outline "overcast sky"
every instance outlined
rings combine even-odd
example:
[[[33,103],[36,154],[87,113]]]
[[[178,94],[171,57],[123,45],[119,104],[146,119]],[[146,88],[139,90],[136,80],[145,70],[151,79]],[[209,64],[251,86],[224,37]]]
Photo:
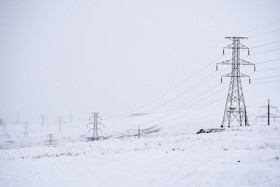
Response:
[[[267,43],[276,43],[251,50],[252,56],[245,59],[254,63],[280,58],[279,51],[261,53],[280,48],[280,15],[280,1],[274,0],[256,0],[210,1],[196,0],[190,1],[180,0],[143,0],[139,1],[123,0],[115,1],[111,0],[73,1],[65,0],[35,1],[19,0],[14,1],[0,0],[0,99],[0,117],[7,121],[14,122],[18,111],[21,121],[39,121],[43,111],[50,120],[54,120],[60,115],[67,117],[71,113],[77,118],[86,119],[90,112],[97,111],[106,117],[135,112],[169,112],[220,83],[220,75],[228,72],[225,67],[214,75],[213,79],[197,88],[193,93],[189,92],[173,100],[177,95],[186,91],[210,73],[215,72],[216,62],[231,58],[230,53],[220,58],[214,63],[201,71],[206,66],[214,60],[221,56],[223,47],[231,43],[224,39],[227,36],[249,36],[248,40],[241,41],[250,48]],[[273,104],[280,107],[280,82],[252,84],[243,89],[246,103],[252,113],[258,112],[260,105],[265,105],[269,97]],[[224,84],[216,87],[222,91],[187,109],[202,107],[222,96],[227,94],[229,80],[225,80]],[[264,79],[256,79],[265,77],[280,75],[280,69],[258,72],[251,74],[252,82],[270,81],[280,80],[280,78]],[[225,103],[224,99],[209,108],[202,111],[201,116],[206,115],[209,110],[221,119]],[[280,60],[257,65],[257,70],[261,70],[280,67]],[[250,74],[254,68],[249,67],[242,69],[244,73]],[[177,88],[163,97],[159,96],[174,87]],[[243,52],[241,57],[246,57],[247,52]],[[175,87],[183,81],[187,81],[180,86]],[[248,80],[244,80],[243,85],[247,85]]]

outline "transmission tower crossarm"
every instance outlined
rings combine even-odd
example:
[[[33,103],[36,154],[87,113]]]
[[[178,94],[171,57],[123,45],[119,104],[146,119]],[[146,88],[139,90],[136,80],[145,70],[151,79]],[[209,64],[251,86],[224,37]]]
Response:
[[[233,64],[233,60],[231,58],[230,60],[226,60],[216,64],[216,70],[218,70],[218,65],[232,65]],[[255,65],[254,63],[249,62],[242,59],[239,59],[239,61],[238,65],[254,65],[254,72],[256,70]],[[248,77],[250,76],[246,76],[244,77]]]
[[[266,105],[262,106],[259,108],[268,108],[268,106]],[[272,105],[270,105],[270,108],[279,108]]]
[[[248,39],[248,37],[225,37],[225,39],[228,39],[233,41],[234,40],[238,40],[236,39],[240,40],[244,39]]]
[[[224,49],[222,50],[227,49],[231,49],[235,46],[232,44],[230,44],[228,45],[222,48]]]
[[[222,78],[225,77],[229,77],[234,78],[232,77],[238,78],[245,77],[249,78],[249,85],[251,82],[250,76],[247,75],[239,72],[237,75],[235,71],[232,72],[221,76],[221,81],[222,83]]]
[[[240,59],[239,64],[240,65],[255,65],[255,64],[242,59]]]
[[[232,65],[233,62],[231,58],[230,60],[226,60],[219,63],[216,64],[218,65]]]
[[[241,73],[238,75],[237,75],[233,73],[229,73],[221,76],[224,77],[251,77],[245,74]]]
[[[264,113],[266,114],[262,114],[255,117],[263,118],[267,118],[268,117],[268,113]],[[280,116],[272,113],[269,114],[271,118],[280,118]]]
[[[270,106],[266,105],[265,106],[261,106],[260,109],[263,109],[261,108],[265,109],[270,108],[271,109],[275,109],[276,112],[278,112],[278,107],[272,106],[274,105],[268,105]]]
[[[246,46],[242,44],[239,44],[241,45],[237,47],[233,44],[231,44],[227,46],[222,49],[245,49],[249,50],[250,49]]]
[[[232,59],[228,59],[230,60],[226,60],[219,63],[216,64],[218,65],[232,65],[233,61]],[[241,65],[255,65],[255,64],[242,59],[240,59],[238,64]]]

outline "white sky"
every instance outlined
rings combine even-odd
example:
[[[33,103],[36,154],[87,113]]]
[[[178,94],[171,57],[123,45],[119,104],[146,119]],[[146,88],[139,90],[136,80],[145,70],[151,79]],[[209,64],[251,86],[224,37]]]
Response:
[[[21,121],[39,121],[41,113],[45,113],[49,120],[55,121],[59,114],[67,118],[71,112],[77,118],[86,119],[91,111],[99,111],[105,117],[134,112],[168,112],[201,94],[220,82],[220,75],[229,72],[226,70],[217,72],[213,79],[195,90],[189,92],[161,107],[158,107],[198,82],[210,73],[215,71],[215,63],[177,89],[161,98],[158,97],[204,67],[222,54],[222,48],[231,43],[223,37],[239,34],[250,38],[242,43],[251,47],[280,40],[280,1],[274,0],[264,0],[205,1],[201,0],[185,1],[160,1],[148,0],[134,1],[124,0],[114,1],[110,0],[94,1],[55,1],[12,1],[0,0],[0,86],[1,90],[0,117],[7,121],[14,122],[19,111]],[[258,112],[260,105],[265,105],[269,97],[273,105],[280,106],[280,82],[275,83],[253,84],[244,89],[245,100],[251,114]],[[245,59],[254,63],[280,58],[279,51],[253,55],[253,53],[261,52],[280,48],[280,42],[257,48],[251,50],[252,56]],[[222,118],[225,103],[224,99],[200,112],[200,117],[207,116],[210,111],[218,120]],[[195,105],[187,109],[191,110],[202,107],[227,93],[229,79],[216,90],[223,88],[221,92]],[[252,79],[257,78],[280,75],[280,69],[260,72],[251,75]],[[280,61],[256,65],[259,70],[280,67]],[[157,100],[134,111],[131,110],[146,103],[157,98]],[[217,62],[231,58],[230,54],[220,58]],[[255,82],[276,80],[280,78],[254,80]],[[244,73],[251,73],[253,68],[242,69]],[[245,79],[244,85],[248,84]]]

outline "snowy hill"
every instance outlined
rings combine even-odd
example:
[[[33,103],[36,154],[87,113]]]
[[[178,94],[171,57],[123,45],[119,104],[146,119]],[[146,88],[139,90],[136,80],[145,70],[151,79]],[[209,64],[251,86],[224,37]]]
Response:
[[[7,126],[7,130],[10,136],[9,140],[2,135],[1,139],[0,162],[0,186],[92,186],[278,186],[280,182],[280,125],[276,123],[270,126],[255,124],[249,127],[238,127],[226,128],[223,132],[195,134],[202,127],[213,127],[211,123],[202,123],[202,121],[195,121],[171,123],[161,123],[157,121],[140,126],[142,131],[141,139],[137,138],[138,124],[144,121],[152,121],[156,116],[145,115],[115,120],[107,121],[102,134],[106,139],[100,141],[86,142],[84,138],[89,135],[86,123],[62,126],[60,133],[56,124],[43,127],[29,124],[28,138],[22,138],[24,129],[14,125]],[[56,145],[48,146],[47,134],[53,133]]]

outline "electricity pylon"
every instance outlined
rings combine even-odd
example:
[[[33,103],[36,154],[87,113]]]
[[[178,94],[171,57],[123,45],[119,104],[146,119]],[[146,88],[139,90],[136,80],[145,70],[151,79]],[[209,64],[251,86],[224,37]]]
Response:
[[[73,114],[71,113],[69,117],[70,117],[70,122],[72,125],[73,121]]]
[[[44,127],[46,116],[45,117],[44,113],[42,113],[41,120],[42,120],[41,125],[42,123],[42,127]]]
[[[2,130],[2,134],[1,132],[0,136],[3,135],[7,137],[7,138],[11,138],[10,137],[8,133],[5,121],[2,119],[0,119],[0,133]]]
[[[25,123],[24,130],[24,134],[23,138],[28,138],[28,126],[26,121]]]
[[[61,115],[58,120],[59,130],[60,133],[61,131],[62,124],[66,123],[65,122],[63,118],[62,117]]]
[[[47,141],[46,141],[48,146],[49,146],[53,145],[57,143],[57,140],[54,138],[54,134],[48,134],[47,137]]]
[[[102,130],[99,128],[100,123],[101,125],[102,123],[98,121],[103,119],[99,116],[99,113],[95,112],[93,114],[92,112],[92,116],[89,119],[89,125],[93,125],[91,126],[93,127],[88,130],[93,132],[92,137],[92,141],[96,140],[100,140],[99,139],[98,131]]]
[[[271,109],[275,109],[276,112],[278,112],[278,108],[274,106],[270,105],[270,101],[268,98],[268,105],[260,107],[260,110],[263,108],[267,109],[267,113],[257,116],[256,117],[256,118],[260,118],[264,119],[262,118],[267,118],[268,127],[270,124],[270,118],[274,118],[274,122],[276,118],[280,118],[280,116],[275,114],[271,113]]]
[[[231,65],[231,72],[222,76],[221,79],[221,83],[223,77],[231,77],[225,108],[221,127],[223,128],[226,122],[227,123],[229,128],[231,124],[235,119],[239,124],[241,127],[244,123],[244,125],[247,126],[249,125],[247,115],[245,102],[242,87],[241,78],[244,77],[248,77],[249,79],[249,83],[251,82],[249,76],[244,74],[240,72],[240,66],[243,65],[256,65],[252,63],[239,58],[240,57],[240,49],[247,49],[248,51],[248,56],[249,54],[249,48],[244,45],[240,43],[240,40],[245,39],[247,39],[247,37],[225,37],[233,42],[229,45],[223,48],[223,55],[225,51],[225,49],[232,49],[232,59],[223,61],[224,62],[218,63],[217,64],[216,68],[218,71],[218,65]]]

